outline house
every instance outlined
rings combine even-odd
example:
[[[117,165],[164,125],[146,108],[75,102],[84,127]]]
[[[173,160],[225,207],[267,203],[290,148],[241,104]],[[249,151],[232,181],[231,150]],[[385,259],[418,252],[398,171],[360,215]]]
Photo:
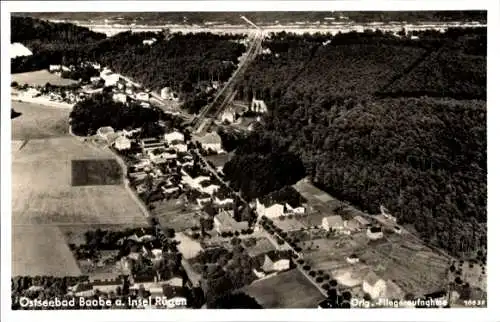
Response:
[[[215,197],[214,204],[218,206],[229,206],[233,204],[234,200],[231,198],[226,198],[222,200],[217,197]]]
[[[218,215],[214,216],[214,229],[220,234],[224,232],[229,232],[240,231],[248,228],[248,222],[246,221],[237,222],[227,211],[221,210]]]
[[[223,122],[234,123],[236,119],[236,115],[234,111],[231,109],[225,110],[221,117],[221,121]]]
[[[381,227],[371,227],[367,229],[367,237],[372,240],[377,240],[383,238],[383,232]]]
[[[68,295],[79,297],[84,297],[91,296],[95,294],[95,290],[93,288],[92,284],[88,283],[78,283],[74,285],[69,287],[68,288]]]
[[[124,93],[114,93],[112,97],[113,101],[122,103],[126,103],[127,101],[127,95]]]
[[[176,144],[171,147],[175,150],[175,151],[179,153],[180,152],[187,152],[188,150],[188,148],[186,144]]]
[[[265,55],[269,55],[273,53],[272,52],[269,48],[266,48],[261,50],[261,54]]]
[[[165,87],[161,89],[160,94],[161,98],[164,99],[169,99],[171,95],[172,91],[170,87]]]
[[[196,201],[199,207],[202,207],[207,204],[211,201],[211,198],[197,198]]]
[[[62,66],[60,65],[49,65],[49,72],[53,73],[54,72],[60,72],[62,70]]]
[[[361,227],[365,227],[369,225],[370,223],[367,219],[359,215],[356,216],[352,219],[356,221],[357,221]]]
[[[162,187],[162,189],[163,193],[167,195],[171,195],[180,190],[179,187],[174,187],[168,188]]]
[[[156,38],[153,38],[149,39],[143,40],[143,45],[147,45],[150,46],[152,45],[157,41]]]
[[[254,98],[251,103],[250,106],[250,111],[257,113],[265,113],[268,111],[267,106],[263,100],[258,100]]]
[[[12,43],[10,47],[10,55],[11,59],[18,57],[26,56],[30,56],[32,55],[32,51],[20,43],[16,42],[17,43]]]
[[[335,230],[342,231],[345,229],[345,225],[343,220],[341,216],[337,215],[333,215],[335,216],[324,217],[322,220],[322,228],[327,231],[331,230]]]
[[[270,272],[288,270],[290,267],[290,259],[287,253],[283,252],[275,251],[270,252],[266,253],[264,259],[264,263],[262,267],[263,271],[267,273]]]
[[[96,131],[97,135],[107,140],[109,135],[115,132],[113,128],[109,126],[104,126],[106,127],[101,127]]]
[[[114,142],[114,147],[118,150],[122,151],[123,150],[127,150],[131,148],[131,141],[127,138],[123,136],[119,136]]]
[[[112,73],[112,71],[108,69],[104,69],[100,74],[100,77],[105,81],[105,85],[106,87],[111,86],[116,86],[120,79],[120,75],[118,74]]]
[[[212,195],[219,190],[220,186],[218,185],[211,184],[207,186],[201,186],[200,191],[207,194]]]
[[[222,140],[220,136],[215,132],[210,132],[202,136],[195,136],[193,137],[196,142],[199,142],[204,150],[211,150],[216,152],[219,153],[223,152],[222,145]]]
[[[386,292],[387,284],[384,280],[378,277],[375,273],[371,272],[370,272],[363,278],[362,288],[365,293],[369,294],[372,300],[375,300],[379,298],[384,296],[385,292]]]
[[[350,264],[355,264],[359,262],[359,257],[357,255],[353,254],[351,255],[347,257],[346,256],[346,261]]]
[[[385,207],[381,205],[380,208],[381,213],[385,219],[387,219],[395,223],[397,222],[397,218],[391,215]]]
[[[164,139],[169,145],[175,142],[184,142],[185,140],[185,135],[178,131],[174,131],[174,132],[164,134]]]
[[[368,220],[359,215],[347,221],[346,226],[346,228],[350,230],[351,231],[357,231],[364,228],[369,225],[369,224]]]
[[[304,207],[300,207],[294,208],[287,203],[285,204],[285,208],[287,212],[287,213],[296,214],[305,214],[305,209]]]
[[[135,97],[137,99],[135,100],[144,101],[149,101],[150,94],[149,96],[149,94],[144,92],[139,92],[141,93],[137,93]]]
[[[90,82],[94,85],[97,85],[101,80],[102,79],[98,76],[94,76],[90,78]]]
[[[26,94],[25,95],[32,98],[37,97],[41,95],[41,92],[38,90],[34,88],[29,88],[26,92]]]
[[[164,143],[159,140],[155,138],[145,138],[140,141],[140,145],[144,151],[147,151],[162,147],[166,146],[165,145]]]
[[[128,138],[129,138],[140,132],[141,132],[142,129],[140,128],[135,128],[137,129],[127,130],[125,129],[122,131],[124,136]]]
[[[259,218],[263,216],[265,216],[269,218],[277,218],[284,215],[284,206],[280,204],[274,204],[268,207],[266,207],[263,203],[262,205],[258,199],[256,201],[256,211]]]

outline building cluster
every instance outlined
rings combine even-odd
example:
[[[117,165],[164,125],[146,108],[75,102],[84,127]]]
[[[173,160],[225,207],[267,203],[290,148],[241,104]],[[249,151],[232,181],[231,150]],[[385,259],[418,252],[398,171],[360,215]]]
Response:
[[[68,287],[68,296],[91,297],[98,293],[103,296],[113,293],[118,296],[117,289],[121,293],[137,300],[136,303],[143,303],[145,299],[160,297],[164,300],[160,302],[152,302],[147,305],[135,305],[134,308],[177,308],[186,306],[189,288],[184,279],[169,271],[162,268],[165,257],[169,252],[156,237],[141,229],[133,234],[119,240],[118,244],[122,247],[133,245],[115,264],[117,273],[115,277],[105,278],[95,277]]]

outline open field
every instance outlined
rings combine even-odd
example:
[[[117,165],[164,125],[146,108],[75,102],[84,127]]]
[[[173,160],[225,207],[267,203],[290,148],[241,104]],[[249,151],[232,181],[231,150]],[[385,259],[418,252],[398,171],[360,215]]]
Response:
[[[318,303],[324,299],[323,295],[296,269],[291,270],[269,278],[257,281],[245,287],[244,291],[251,296],[255,298],[257,302],[265,308],[317,308]]]
[[[429,252],[424,253],[411,250],[410,248],[402,247],[402,244],[387,243],[367,249],[366,251],[358,254],[361,261],[374,268],[374,270],[381,278],[393,280],[397,284],[407,293],[423,294],[438,290],[446,284],[447,271],[449,264],[447,259],[436,254]]]
[[[57,264],[63,271],[66,266],[68,275],[76,272],[76,264],[71,253],[67,247],[65,237],[58,227],[64,227],[65,233],[73,226],[101,224],[142,226],[147,223],[138,205],[133,200],[122,185],[71,187],[71,161],[75,159],[108,159],[113,156],[109,152],[93,148],[71,137],[55,138],[12,142],[12,192],[13,196],[12,203],[13,246],[14,257],[13,274],[53,274],[53,266]],[[62,270],[59,274],[65,274]]]
[[[51,73],[47,70],[36,71],[23,73],[11,74],[12,80],[16,82],[20,85],[24,84],[44,86],[47,83],[54,85],[64,86],[78,83],[77,81],[69,79],[64,79],[56,75]]]
[[[66,109],[48,107],[36,104],[14,101],[12,101],[12,108],[21,115],[12,120],[12,140],[19,140],[40,139],[45,138],[67,136],[68,134],[68,118],[71,111]]]
[[[17,225],[13,224],[12,229],[12,275],[29,275],[33,276],[40,275],[67,276],[75,276],[80,275],[80,270],[66,242],[63,234],[56,225],[34,225],[30,224],[22,225]]]
[[[115,159],[105,159],[101,160],[71,160],[72,176],[72,185],[75,186],[102,185],[116,185],[122,183],[122,173],[121,168]]]

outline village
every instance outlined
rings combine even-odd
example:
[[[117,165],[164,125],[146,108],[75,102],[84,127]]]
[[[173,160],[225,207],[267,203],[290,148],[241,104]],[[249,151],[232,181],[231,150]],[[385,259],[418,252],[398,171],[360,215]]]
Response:
[[[296,183],[285,196],[263,200],[244,200],[224,179],[223,164],[214,165],[209,158],[214,156],[230,157],[222,146],[222,137],[215,131],[192,133],[188,128],[172,127],[160,121],[164,134],[154,137],[141,137],[142,128],[116,130],[109,126],[98,128],[96,135],[84,138],[88,144],[113,151],[122,164],[126,178],[125,183],[133,195],[147,210],[152,229],[139,229],[109,243],[113,245],[90,255],[81,255],[80,266],[88,265],[89,280],[71,287],[69,294],[83,296],[114,293],[118,288],[128,287],[139,299],[151,296],[163,296],[170,300],[167,308],[187,306],[177,304],[193,301],[192,289],[201,288],[206,295],[211,290],[207,280],[214,265],[231,275],[236,270],[235,279],[243,282],[233,282],[234,290],[244,290],[265,307],[273,307],[265,301],[266,284],[289,288],[295,281],[273,282],[293,271],[307,279],[311,292],[321,294],[311,298],[313,302],[300,304],[309,307],[330,308],[333,304],[327,299],[333,289],[347,301],[354,298],[369,301],[381,299],[426,298],[430,296],[452,302],[459,298],[459,292],[450,290],[449,284],[456,276],[448,271],[453,259],[434,252],[407,230],[397,224],[397,220],[381,205],[380,214],[370,215],[339,201],[317,188],[306,178]],[[106,89],[111,90],[113,100],[120,103],[137,102],[144,108],[154,108],[158,101],[179,102],[178,94],[168,88],[162,89],[159,96],[99,64],[87,62],[79,66],[50,65],[49,72],[58,75],[91,66],[97,72],[85,84],[66,87],[12,84],[16,98],[32,102],[47,102],[70,106]],[[248,111],[260,114],[268,112],[265,103],[255,99],[247,106],[238,103],[224,112],[218,123],[239,124],[238,117]],[[77,245],[72,249],[77,256],[85,246]],[[221,84],[213,83],[212,88],[216,90]],[[213,259],[214,249],[219,256]]]

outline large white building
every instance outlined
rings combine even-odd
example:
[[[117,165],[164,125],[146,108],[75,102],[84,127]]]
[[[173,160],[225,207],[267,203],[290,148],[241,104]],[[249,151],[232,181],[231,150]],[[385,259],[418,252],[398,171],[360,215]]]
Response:
[[[267,106],[263,100],[258,100],[254,98],[251,103],[250,106],[250,110],[256,113],[265,113],[268,111]]]

